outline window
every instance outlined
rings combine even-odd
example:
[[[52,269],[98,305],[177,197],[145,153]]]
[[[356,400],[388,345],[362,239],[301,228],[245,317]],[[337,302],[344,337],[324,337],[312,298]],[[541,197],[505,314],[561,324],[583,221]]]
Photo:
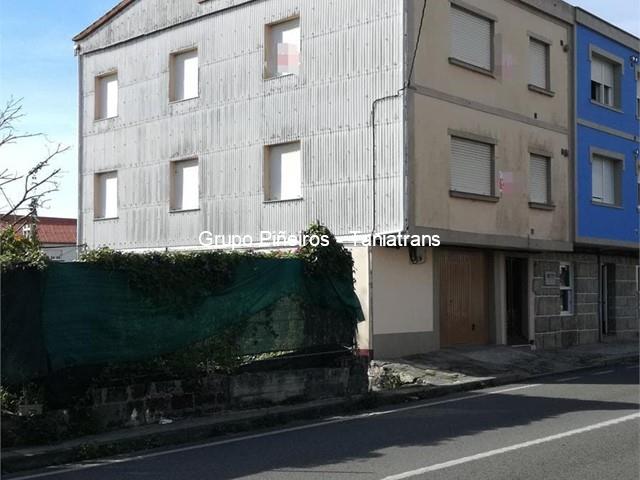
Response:
[[[96,78],[95,88],[96,92],[95,113],[95,119],[98,120],[116,117],[118,114],[118,80],[117,73],[113,73],[102,76]]]
[[[301,36],[300,27],[300,19],[296,18],[284,22],[268,25],[266,29],[266,77],[269,78],[299,73]]]
[[[534,86],[547,90],[550,90],[549,79],[549,46],[548,44],[533,38],[529,38],[529,45],[530,71],[530,84]]]
[[[197,210],[199,207],[199,165],[197,159],[186,160],[171,162],[171,203],[170,207],[172,211],[178,211]]]
[[[301,184],[302,176],[300,142],[291,143],[271,146],[267,148],[265,170],[266,174],[265,197],[266,201],[292,200],[302,198]]]
[[[620,206],[621,198],[620,192],[622,161],[617,159],[609,158],[595,153],[592,157],[592,200],[599,203]]]
[[[551,204],[550,180],[550,158],[541,155],[531,154],[530,159],[529,195],[530,202],[541,204]]]
[[[32,225],[28,224],[22,227],[22,233],[23,237],[27,238],[31,238],[33,232]]]
[[[100,219],[116,218],[118,215],[118,185],[117,172],[112,172],[100,173],[95,176],[95,192],[94,203],[95,207],[94,214],[95,218]]]
[[[469,65],[488,71],[493,71],[493,22],[488,19],[452,5],[450,14],[451,18],[451,58]]]
[[[494,149],[493,145],[458,137],[451,136],[451,163],[450,167],[451,179],[451,190],[454,191],[489,196],[494,195]]]
[[[591,99],[595,102],[608,106],[617,108],[620,106],[619,93],[619,89],[620,65],[612,62],[598,55],[593,54],[591,61]]]
[[[573,313],[573,282],[572,267],[570,263],[561,263],[559,271],[559,282],[561,302],[561,314],[568,315]]]
[[[198,97],[199,93],[199,72],[198,53],[196,49],[178,53],[171,55],[171,64],[170,85],[171,93],[170,97],[171,101],[178,101],[190,99]]]

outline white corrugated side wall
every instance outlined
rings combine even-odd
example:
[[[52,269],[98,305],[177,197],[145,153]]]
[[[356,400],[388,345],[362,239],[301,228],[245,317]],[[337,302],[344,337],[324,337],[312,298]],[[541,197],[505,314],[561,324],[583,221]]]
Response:
[[[174,13],[212,8],[213,0],[195,8],[196,1],[162,2],[154,0],[141,0],[83,43],[83,108],[82,197],[83,241],[91,247],[107,245],[117,248],[149,248],[196,245],[202,229],[219,234],[249,234],[257,238],[261,230],[297,232],[316,219],[325,223],[341,236],[355,230],[365,232],[372,230],[372,149],[371,110],[374,99],[396,93],[403,83],[403,2],[396,0],[267,0],[251,3],[89,54],[86,50],[124,37],[122,32],[141,31],[132,24],[144,18],[158,27],[171,18],[164,6],[150,19],[139,13],[154,10],[153,4],[176,4]],[[403,159],[404,151],[402,99],[383,102],[377,110],[376,230],[399,231],[403,225]],[[264,203],[262,170],[264,145],[300,139],[303,153],[303,200],[295,202]],[[300,14],[302,33],[302,66],[299,76],[263,80],[264,24]],[[169,213],[169,161],[195,156],[200,159],[201,207],[199,212]],[[169,104],[169,52],[193,46],[198,47],[200,67],[200,97],[182,102]],[[119,219],[93,221],[93,173],[116,169],[119,173]],[[118,118],[94,122],[94,77],[115,68],[118,72],[120,105]]]

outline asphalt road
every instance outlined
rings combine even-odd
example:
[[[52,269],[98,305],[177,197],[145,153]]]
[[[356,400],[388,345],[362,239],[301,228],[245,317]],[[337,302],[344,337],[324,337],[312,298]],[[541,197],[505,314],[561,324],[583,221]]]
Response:
[[[189,479],[332,480],[468,479],[637,480],[640,476],[640,449],[638,367],[621,365],[536,380],[532,383],[511,385],[446,397],[432,401],[404,405],[326,421],[220,440],[210,443],[154,452],[134,457],[124,457],[13,478],[45,478],[55,480]]]

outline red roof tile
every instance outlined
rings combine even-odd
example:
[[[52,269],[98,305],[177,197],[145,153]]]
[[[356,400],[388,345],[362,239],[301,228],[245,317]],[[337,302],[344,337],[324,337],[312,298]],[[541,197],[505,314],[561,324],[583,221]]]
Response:
[[[49,217],[38,217],[38,223],[37,230],[38,238],[42,244],[67,244],[76,245],[76,231],[77,219]],[[15,226],[18,233],[22,233],[22,227],[25,223],[23,222]],[[8,219],[0,224],[6,225],[13,222],[15,217]]]

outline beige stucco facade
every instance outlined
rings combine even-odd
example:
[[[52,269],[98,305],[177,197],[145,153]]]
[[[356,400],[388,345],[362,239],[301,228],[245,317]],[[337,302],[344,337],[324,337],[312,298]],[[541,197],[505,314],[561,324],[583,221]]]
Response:
[[[411,201],[409,224],[414,231],[440,232],[445,244],[470,245],[489,247],[549,250],[570,250],[571,216],[572,135],[570,126],[571,96],[571,25],[521,3],[509,0],[477,0],[471,5],[453,1],[493,20],[493,73],[480,72],[451,62],[450,1],[428,1],[423,29],[407,99],[407,113]],[[494,199],[461,198],[450,195],[450,150],[451,134],[494,143]],[[529,206],[529,160],[531,152],[551,157],[551,199],[554,208],[538,209]],[[529,89],[529,37],[544,39],[549,45],[549,92],[543,93]],[[415,41],[421,12],[421,2],[408,2],[411,17],[410,35]],[[506,189],[500,189],[500,178],[507,179]]]

